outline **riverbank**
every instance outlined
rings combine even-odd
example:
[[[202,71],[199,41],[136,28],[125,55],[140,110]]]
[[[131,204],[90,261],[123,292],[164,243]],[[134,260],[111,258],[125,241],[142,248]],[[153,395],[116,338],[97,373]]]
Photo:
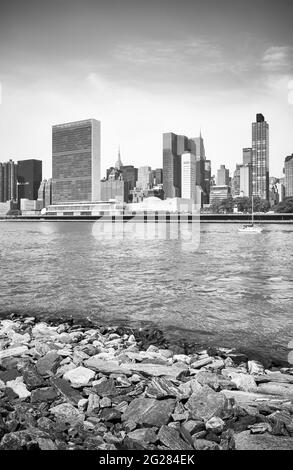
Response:
[[[58,450],[82,449],[109,450],[157,449],[162,450],[293,449],[293,368],[286,367],[266,369],[259,361],[250,360],[243,354],[223,348],[214,348],[182,354],[172,351],[159,331],[137,331],[124,328],[94,328],[89,324],[38,322],[34,317],[13,317],[0,321],[0,450],[27,449]]]

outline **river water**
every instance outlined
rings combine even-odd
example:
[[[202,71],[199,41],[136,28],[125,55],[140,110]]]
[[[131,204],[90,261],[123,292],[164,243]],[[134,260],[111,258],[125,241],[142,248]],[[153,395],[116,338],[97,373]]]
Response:
[[[267,224],[261,234],[238,233],[238,224],[220,223],[202,223],[197,238],[187,241],[183,239],[146,239],[134,237],[102,237],[98,223],[88,222],[11,222],[1,221],[0,226],[0,314],[11,312],[44,315],[89,317],[100,324],[142,326],[155,326],[161,329],[171,338],[183,338],[201,345],[225,346],[285,360],[288,354],[287,345],[293,334],[293,225]]]

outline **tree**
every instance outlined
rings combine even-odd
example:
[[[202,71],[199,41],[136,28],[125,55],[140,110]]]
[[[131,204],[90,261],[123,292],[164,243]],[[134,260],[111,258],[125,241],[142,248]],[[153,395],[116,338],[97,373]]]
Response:
[[[293,213],[293,197],[287,197],[275,207],[274,206],[274,211],[278,213]]]

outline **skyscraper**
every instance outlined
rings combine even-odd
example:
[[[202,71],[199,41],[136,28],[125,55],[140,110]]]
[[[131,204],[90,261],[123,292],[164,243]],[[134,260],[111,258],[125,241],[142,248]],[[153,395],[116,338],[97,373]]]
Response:
[[[150,189],[153,185],[153,174],[150,166],[143,166],[138,168],[138,174],[136,186],[138,189],[142,189],[142,190],[146,189]]]
[[[181,173],[181,194],[182,198],[190,199],[194,203],[198,202],[197,199],[196,175],[196,156],[189,152],[184,152],[181,157],[181,166],[182,164]]]
[[[41,200],[43,205],[43,207],[47,207],[51,205],[52,203],[52,179],[47,179],[49,180],[44,179],[41,183],[38,193],[38,200]]]
[[[257,196],[263,199],[269,199],[269,125],[262,114],[256,114],[256,122],[252,123],[252,192],[253,196]]]
[[[42,160],[30,159],[28,160],[24,160],[18,161],[18,168],[17,172],[18,174],[17,178],[18,184],[18,200],[22,199],[37,200],[38,198],[38,192],[42,179]]]
[[[225,168],[225,165],[221,165],[219,170],[217,172],[217,185],[220,186],[225,185],[229,185],[229,169]]]
[[[248,164],[252,164],[252,148],[243,148],[243,163],[244,165]]]
[[[285,175],[285,196],[288,197],[293,196],[293,153],[291,156],[287,156],[285,159],[285,165],[284,169]]]
[[[181,197],[181,153],[186,150],[188,150],[186,140],[181,138],[181,145],[179,147],[177,144],[179,136],[173,133],[163,133],[163,181],[165,198]],[[186,149],[182,145],[185,141]]]
[[[52,177],[53,204],[64,202],[83,201],[94,202],[100,200],[100,122],[94,119],[80,121],[67,123],[53,126],[52,131],[52,160],[53,164]]]
[[[17,194],[17,165],[14,161],[10,159],[9,161],[4,163],[0,163],[0,202],[6,202],[12,200],[16,200]]]

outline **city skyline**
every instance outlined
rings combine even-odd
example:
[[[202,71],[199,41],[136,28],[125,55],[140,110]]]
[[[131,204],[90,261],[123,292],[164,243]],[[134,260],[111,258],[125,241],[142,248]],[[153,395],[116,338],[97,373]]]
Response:
[[[260,0],[246,3],[227,0],[220,3],[210,0],[203,2],[185,0],[178,5],[173,0],[146,3],[127,0],[120,5],[112,0],[105,2],[82,1],[60,2],[41,3],[30,0],[24,4],[16,1],[3,7],[0,20],[0,47],[1,65],[0,78],[2,93],[0,108],[0,159],[41,158],[44,164],[44,177],[51,177],[50,153],[51,149],[50,129],[53,124],[81,120],[91,116],[103,122],[102,157],[101,174],[111,165],[119,143],[124,164],[157,167],[161,165],[161,134],[171,131],[178,135],[198,135],[201,127],[205,140],[207,158],[212,160],[213,172],[223,163],[232,171],[242,158],[242,148],[250,146],[250,123],[257,112],[262,112],[270,124],[271,134],[271,149],[270,173],[281,178],[284,158],[292,152],[291,130],[293,119],[293,107],[289,102],[289,85],[293,79],[293,43],[291,31],[292,3],[284,0],[277,3]],[[34,139],[29,137],[33,127]]]

